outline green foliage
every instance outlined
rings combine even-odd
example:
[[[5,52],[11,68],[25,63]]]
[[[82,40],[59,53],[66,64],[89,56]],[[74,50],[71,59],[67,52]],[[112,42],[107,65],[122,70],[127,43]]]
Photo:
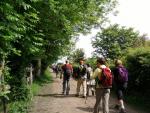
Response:
[[[98,0],[89,1],[79,0],[81,1],[76,0],[70,1],[58,1],[60,0],[55,1],[51,0],[48,0],[43,2],[39,1],[35,7],[39,13],[40,21],[37,26],[44,35],[44,38],[43,36],[45,42],[43,47],[44,53],[42,53],[42,57],[43,56],[45,61],[43,62],[52,62],[57,60],[59,55],[60,56],[67,54],[65,53],[67,52],[63,50],[70,50],[69,47],[71,48],[72,42],[72,38],[74,38],[74,34],[75,35],[81,32],[88,32],[93,26],[98,24],[101,22],[102,18],[104,18],[105,13],[111,11],[107,9],[109,9],[115,6],[115,4],[114,0],[110,1],[105,0],[97,1]]]
[[[46,69],[44,73],[41,77],[37,78],[36,79],[34,83],[39,85],[42,86],[44,84],[53,82],[52,81],[52,77],[51,77],[49,69],[47,69],[47,71]]]
[[[91,28],[100,24],[105,20],[105,16],[114,8],[115,4],[115,0],[99,0],[101,1],[93,0],[73,0],[69,1],[69,0],[64,1],[56,0],[2,0],[0,3],[0,46],[1,44],[0,53],[0,61],[5,60],[6,62],[4,67],[6,71],[2,73],[7,76],[5,76],[5,82],[11,85],[11,92],[9,96],[11,100],[10,101],[28,100],[30,91],[30,89],[27,85],[26,76],[26,67],[32,62],[40,58],[42,62],[42,73],[49,64],[54,62],[61,56],[65,55],[70,52],[70,51],[74,45],[74,38],[77,34],[81,33],[85,33],[89,32]]]
[[[150,47],[150,40],[147,40],[145,43],[145,45]]]
[[[96,48],[96,53],[103,55],[103,56],[111,59],[120,58],[126,55],[128,49],[131,48],[140,47],[138,46],[144,45],[145,39],[145,35],[141,36],[140,36],[138,32],[135,32],[133,28],[120,27],[119,25],[113,25],[109,27],[105,29],[104,29],[100,32],[97,34],[92,43],[94,48]]]
[[[14,86],[16,85],[12,86],[10,95],[11,99],[11,101],[17,100],[15,101],[26,100],[30,97],[27,95],[31,94],[29,92],[30,90],[28,89],[30,88],[25,85],[17,86],[18,85]]]
[[[42,86],[47,83],[51,83],[52,82],[52,78],[50,74],[50,71],[47,69],[44,73],[42,77],[41,75],[41,78],[36,79],[32,85],[32,86],[27,88],[29,89],[28,95],[28,99],[26,99],[27,97],[27,95],[24,96],[26,96],[25,99],[18,100],[18,101],[16,100],[11,102],[9,106],[10,110],[9,108],[9,113],[27,113],[28,109],[29,105],[30,107],[31,102],[31,98],[33,98],[30,96],[36,95],[38,94]],[[19,92],[17,93],[12,93],[15,94],[19,94]],[[24,88],[23,86],[22,88]],[[22,93],[22,90],[21,91]],[[26,94],[26,91],[25,92]]]
[[[68,59],[74,62],[75,63],[79,63],[79,59],[82,58],[86,57],[85,56],[85,54],[83,50],[84,49],[76,49],[76,50],[72,52]]]
[[[87,64],[91,64],[89,65],[94,69],[95,69],[97,65],[96,64],[96,58],[88,58],[86,61]]]
[[[8,94],[11,92],[8,90],[7,90],[5,91],[0,92],[0,98],[5,98],[3,99],[9,100]]]
[[[14,103],[10,104],[9,108],[10,108],[8,112],[11,113],[27,113],[27,102],[23,101],[15,101],[17,102],[12,102]]]
[[[141,94],[137,94],[139,93],[133,94],[132,92],[132,95],[127,95],[126,98],[127,103],[129,103],[129,105],[135,106],[133,107],[140,111],[141,110],[142,110],[147,113],[149,113],[150,111],[149,106],[150,108],[150,102],[147,97],[146,97]]]
[[[150,86],[150,69],[149,71],[150,67],[150,47],[140,47],[142,48],[133,49],[135,50],[130,50],[128,55],[127,56],[126,60],[128,61],[126,61],[129,71],[129,88],[131,88],[131,92],[132,91],[144,92],[144,94],[148,94],[150,93],[149,90],[147,90]]]
[[[52,78],[48,69],[47,69],[44,74],[44,75],[39,78],[37,78],[34,82],[31,87],[32,91],[33,96],[34,95],[38,94],[39,91],[42,86],[47,83],[51,83],[52,82]]]

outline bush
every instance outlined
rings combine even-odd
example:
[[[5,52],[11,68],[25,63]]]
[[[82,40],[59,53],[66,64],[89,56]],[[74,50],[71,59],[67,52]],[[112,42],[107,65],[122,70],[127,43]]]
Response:
[[[13,97],[17,97],[18,98],[14,99],[16,101],[11,101],[11,103],[9,105],[9,109],[8,113],[28,113],[26,112],[30,109],[28,109],[31,103],[31,101],[34,95],[37,95],[40,89],[43,85],[47,83],[51,83],[52,82],[52,78],[48,69],[47,69],[43,75],[38,78],[34,80],[33,84],[30,86],[21,86],[18,88],[19,87],[15,88],[15,86],[13,91],[18,91],[16,92],[11,93],[16,95],[13,95]],[[24,92],[24,95],[20,94],[20,93]]]
[[[150,47],[140,47],[142,48],[133,49],[135,50],[130,50],[128,55],[127,56],[126,61],[129,72],[129,90],[141,92],[143,94],[144,91],[144,94],[149,94],[150,92],[148,89],[150,88]]]
[[[17,102],[12,102],[14,103],[10,104],[9,108],[10,106],[9,113],[27,113],[27,102],[23,101],[15,101]]]

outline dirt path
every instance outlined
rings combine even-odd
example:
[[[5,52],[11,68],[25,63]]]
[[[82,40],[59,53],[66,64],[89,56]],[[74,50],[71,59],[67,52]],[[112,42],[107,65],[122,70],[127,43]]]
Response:
[[[31,107],[30,113],[92,113],[94,104],[95,102],[95,97],[92,96],[88,97],[86,105],[85,103],[85,99],[79,97],[75,97],[76,85],[76,81],[75,81],[71,79],[70,83],[71,87],[70,95],[68,96],[61,95],[62,87],[62,80],[61,80],[58,78],[56,79],[54,74],[52,72],[54,82],[52,84],[48,84],[44,86],[43,87],[40,92],[34,99],[33,104]],[[110,113],[119,113],[113,108],[115,104],[115,98],[111,97],[110,100]],[[127,107],[127,113],[146,113],[144,112],[136,111],[132,109],[129,107]],[[100,113],[102,113],[101,111]]]

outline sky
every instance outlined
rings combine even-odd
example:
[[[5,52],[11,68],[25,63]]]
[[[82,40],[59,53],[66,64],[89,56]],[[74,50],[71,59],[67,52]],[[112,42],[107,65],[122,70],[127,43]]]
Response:
[[[122,26],[132,27],[136,30],[140,32],[140,34],[147,34],[149,38],[150,36],[150,4],[150,0],[118,0],[119,3],[116,8],[119,12],[117,15],[118,16],[110,16],[109,18],[112,24],[116,23],[121,25]],[[90,32],[92,33],[85,36],[81,34],[79,38],[79,40],[76,44],[76,48],[83,48],[85,52],[86,56],[87,57],[91,57],[91,53],[95,50],[92,47],[91,42],[91,38],[99,31],[97,30],[93,30]]]

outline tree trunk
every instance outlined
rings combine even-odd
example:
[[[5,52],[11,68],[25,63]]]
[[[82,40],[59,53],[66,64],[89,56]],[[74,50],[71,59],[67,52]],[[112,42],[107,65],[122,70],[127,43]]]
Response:
[[[7,113],[7,106],[6,99],[4,97],[2,98],[3,106],[4,113]]]
[[[37,68],[37,74],[36,74],[39,78],[41,74],[41,59],[38,59]]]
[[[48,66],[48,64],[49,64],[47,60],[42,60],[41,64],[42,62],[41,69],[41,74],[43,75]]]

